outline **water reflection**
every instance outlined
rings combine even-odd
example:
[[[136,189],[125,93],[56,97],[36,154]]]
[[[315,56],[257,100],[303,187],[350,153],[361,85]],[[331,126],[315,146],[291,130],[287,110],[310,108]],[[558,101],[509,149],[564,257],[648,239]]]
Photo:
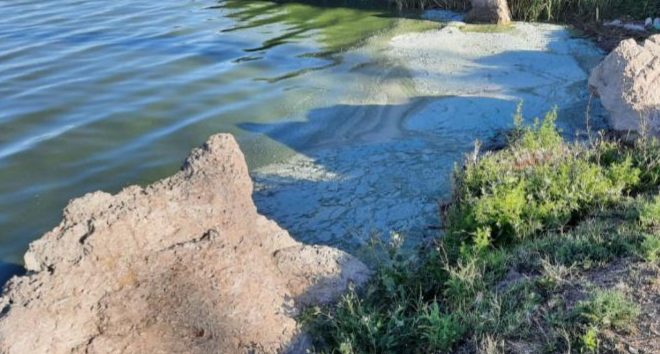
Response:
[[[525,99],[528,112],[537,116],[556,103],[571,110],[559,122],[571,132],[581,123],[587,98],[585,71],[578,54],[597,59],[600,55],[587,43],[575,41],[558,28],[525,28],[521,37],[501,39],[504,45],[474,56],[464,49],[488,47],[490,38],[469,37],[449,27],[440,41],[437,34],[413,34],[424,40],[391,36],[414,29],[438,27],[437,23],[404,20],[383,9],[354,6],[357,1],[297,1],[282,3],[250,0],[204,1],[57,1],[18,0],[0,5],[0,124],[0,260],[17,262],[29,241],[55,225],[67,200],[97,189],[113,192],[128,184],[146,184],[175,172],[189,151],[215,132],[230,132],[237,136],[258,186],[254,197],[260,211],[287,227],[297,239],[335,245],[353,252],[375,232],[401,231],[417,242],[430,235],[428,226],[437,222],[437,199],[449,193],[452,164],[471,148],[474,139],[493,140],[510,125],[512,112],[519,99]],[[532,33],[541,41],[531,46]]]
[[[67,0],[48,2],[33,0],[0,1],[0,126],[0,260],[19,262],[27,243],[55,225],[61,217],[61,210],[69,199],[97,189],[115,191],[128,184],[151,182],[174,172],[190,149],[200,144],[212,133],[223,131],[238,135],[252,167],[263,165],[286,152],[286,148],[238,128],[238,124],[246,122],[271,122],[305,115],[306,111],[327,101],[328,87],[340,85],[329,81],[319,83],[307,77],[339,65],[344,51],[376,33],[391,27],[395,21],[385,9],[360,8],[349,2],[296,2],[281,4],[269,1],[232,0],[228,1],[89,1]]]

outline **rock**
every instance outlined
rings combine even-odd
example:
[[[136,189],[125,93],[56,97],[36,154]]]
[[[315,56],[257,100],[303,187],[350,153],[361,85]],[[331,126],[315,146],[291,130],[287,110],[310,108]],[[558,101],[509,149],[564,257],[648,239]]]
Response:
[[[647,28],[649,28],[653,26],[653,18],[649,17],[645,20],[644,26]]]
[[[506,0],[471,0],[472,7],[465,20],[469,22],[486,23],[491,23],[503,25],[509,24],[511,21],[511,17],[508,5]]]
[[[649,26],[648,22],[650,18],[645,21],[644,25],[640,22],[624,22],[620,20],[615,20],[604,23],[604,26],[612,27],[616,27],[624,29],[628,31],[641,32],[646,32]]]
[[[653,25],[654,29],[659,30],[660,30],[660,18],[655,18],[654,22],[653,20]]]
[[[646,28],[645,26],[641,24],[631,23],[627,23],[622,26],[622,28],[623,28],[630,31],[642,32],[646,32]]]
[[[621,20],[617,19],[614,20],[605,22],[604,25],[607,26],[611,26],[620,27],[624,24],[623,23]]]
[[[641,46],[633,39],[624,40],[592,71],[589,81],[590,88],[601,97],[602,104],[610,113],[610,124],[613,130],[640,132],[640,122],[645,120],[650,133],[660,136],[660,34],[649,37]]]
[[[293,318],[303,306],[331,302],[353,282],[358,285],[366,281],[369,273],[365,265],[344,252],[327,247],[302,245],[276,224],[258,213],[251,197],[253,186],[243,157],[233,137],[220,134],[211,137],[203,147],[194,150],[179,173],[143,188],[134,185],[114,195],[96,191],[73,201],[66,207],[61,224],[30,245],[24,261],[29,274],[10,279],[0,300],[0,353],[187,353],[302,352],[310,343]]]

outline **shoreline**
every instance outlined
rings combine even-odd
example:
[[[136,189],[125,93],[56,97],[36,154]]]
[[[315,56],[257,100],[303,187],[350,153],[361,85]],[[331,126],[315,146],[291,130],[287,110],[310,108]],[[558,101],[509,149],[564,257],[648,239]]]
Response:
[[[250,127],[299,152],[294,157],[251,171],[257,185],[255,201],[261,212],[279,222],[295,236],[306,242],[320,242],[354,253],[369,244],[374,235],[385,240],[392,231],[404,235],[412,243],[422,243],[436,234],[426,226],[436,224],[437,201],[450,195],[450,176],[455,162],[474,148],[474,139],[495,146],[512,123],[511,116],[521,98],[530,119],[542,115],[556,103],[561,109],[560,125],[568,136],[584,129],[584,114],[590,96],[586,87],[587,73],[602,57],[602,53],[586,40],[572,38],[567,30],[557,25],[518,23],[509,31],[501,33],[463,32],[461,23],[454,21],[439,29],[397,35],[370,49],[376,53],[376,62],[389,62],[391,69],[374,89],[366,89],[362,97],[352,97],[344,104],[310,112],[306,120]],[[604,112],[597,100],[592,100],[592,124],[595,129],[604,125]],[[400,89],[401,80],[407,81],[408,92]]]
[[[660,298],[656,286],[642,287],[660,274],[660,196],[655,196],[660,178],[660,143],[640,138],[630,145],[602,138],[581,146],[569,138],[582,132],[585,106],[592,115],[593,131],[605,126],[606,112],[590,95],[586,82],[603,53],[589,40],[575,38],[565,26],[517,22],[503,31],[466,24],[452,17],[444,28],[397,34],[378,46],[358,48],[346,56],[374,55],[391,69],[366,97],[353,97],[339,105],[310,112],[307,120],[241,126],[262,133],[296,152],[292,158],[250,171],[233,135],[213,134],[204,145],[192,151],[179,172],[145,187],[129,186],[115,194],[94,191],[68,203],[61,224],[31,244],[25,258],[27,273],[10,278],[0,298],[0,348],[3,352],[90,351],[232,352],[237,351],[301,353],[317,344],[353,352],[446,351],[566,349],[637,348],[628,342],[646,340],[642,347],[660,349],[660,338],[624,331],[630,326],[658,326],[653,306]],[[376,253],[375,273],[358,258],[362,251]],[[374,234],[383,248],[379,254],[372,247]],[[622,325],[614,324],[607,311],[612,311]],[[414,243],[406,254],[403,238]],[[550,110],[542,121],[532,119]],[[623,287],[610,290],[615,281]]]

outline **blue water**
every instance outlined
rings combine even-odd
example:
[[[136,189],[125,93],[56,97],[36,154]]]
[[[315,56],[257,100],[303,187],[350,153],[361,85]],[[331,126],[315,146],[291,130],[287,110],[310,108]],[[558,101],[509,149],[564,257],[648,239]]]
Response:
[[[55,1],[7,0],[0,3],[0,261],[19,262],[28,243],[56,225],[68,200],[97,189],[113,192],[129,184],[146,184],[175,172],[191,148],[204,142],[210,134],[223,131],[237,134],[247,154],[250,166],[259,166],[277,157],[275,149],[256,134],[239,128],[238,124],[276,121],[301,114],[305,109],[299,101],[318,97],[318,90],[296,77],[326,70],[341,62],[341,52],[356,45],[373,34],[393,26],[386,9],[360,9],[341,1],[332,6],[296,3],[281,5],[266,1],[195,1],[173,0],[145,1],[59,0]]]
[[[365,0],[299,0],[280,3],[254,0],[196,1],[168,0],[58,1],[0,0],[0,279],[7,263],[19,264],[28,243],[57,225],[68,200],[96,190],[114,192],[130,184],[147,184],[176,172],[189,151],[215,133],[228,132],[237,136],[255,182],[254,200],[260,212],[280,223],[298,240],[335,246],[356,254],[375,237],[386,239],[393,232],[400,233],[412,246],[438,234],[438,203],[450,194],[452,166],[473,149],[475,139],[496,144],[510,126],[512,113],[521,98],[529,118],[543,114],[555,104],[561,105],[559,123],[569,137],[582,127],[589,96],[586,83],[589,69],[602,55],[591,43],[573,37],[560,26],[520,24],[505,34],[471,33],[452,26],[439,30],[448,21],[461,16],[442,12],[424,13],[437,21],[428,21],[382,8],[364,8]]]

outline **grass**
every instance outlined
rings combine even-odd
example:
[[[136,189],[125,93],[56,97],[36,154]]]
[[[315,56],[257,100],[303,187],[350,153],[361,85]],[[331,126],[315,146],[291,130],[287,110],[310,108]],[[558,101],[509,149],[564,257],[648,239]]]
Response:
[[[644,239],[641,245],[641,255],[646,261],[651,262],[658,262],[660,259],[660,235],[656,234],[648,234],[650,235],[645,235]]]
[[[508,0],[511,11],[514,18],[525,21],[565,21],[571,18],[578,18],[588,20],[613,19],[622,16],[629,16],[638,19],[643,19],[650,16],[656,16],[660,15],[660,2],[657,0]]]
[[[582,302],[576,307],[575,312],[578,317],[589,325],[590,330],[597,328],[603,328],[623,330],[629,330],[640,313],[640,307],[625,297],[623,293],[613,290],[597,290],[592,295],[590,299]]]
[[[556,113],[552,112],[531,127],[523,126],[521,109],[515,116],[515,128],[511,133],[509,147],[501,151],[470,155],[454,175],[454,196],[444,216],[446,231],[444,237],[413,255],[400,253],[401,236],[395,233],[391,242],[373,244],[380,266],[369,284],[364,289],[352,290],[335,306],[309,309],[304,316],[307,329],[316,337],[316,351],[331,353],[369,353],[494,352],[524,350],[528,352],[599,351],[604,346],[604,330],[633,331],[640,308],[623,292],[605,290],[593,275],[623,259],[656,265],[660,255],[658,171],[654,170],[657,142],[643,138],[630,145],[598,138],[587,144],[566,143],[555,127]]]
[[[645,204],[640,211],[640,220],[643,225],[649,227],[660,227],[660,194],[651,201]]]
[[[513,19],[527,21],[541,21],[564,22],[571,19],[590,20],[613,19],[622,16],[628,16],[638,19],[644,19],[651,16],[660,16],[660,0],[507,0]],[[469,8],[469,0],[440,0],[436,1],[424,0],[393,0],[399,8],[427,8],[431,6],[447,9],[464,11]]]
[[[579,337],[579,343],[580,349],[584,352],[598,352],[600,345],[600,334],[603,329],[613,329],[621,331],[627,331],[631,330],[640,314],[640,307],[625,296],[622,292],[614,290],[606,290],[598,289],[592,293],[589,299],[579,303],[574,310],[575,322],[581,322],[583,327],[587,327],[583,334]]]

